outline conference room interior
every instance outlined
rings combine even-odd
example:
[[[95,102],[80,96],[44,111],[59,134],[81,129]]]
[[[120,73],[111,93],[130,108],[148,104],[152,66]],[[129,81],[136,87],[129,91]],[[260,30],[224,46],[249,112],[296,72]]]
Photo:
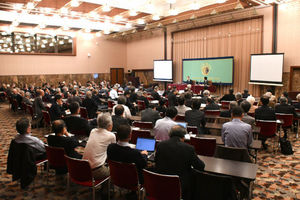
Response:
[[[96,93],[99,101],[97,114],[112,113],[112,107],[117,104],[117,99],[112,100],[108,93],[99,93],[107,83],[108,92],[117,86],[118,95],[123,97],[127,87],[134,87],[139,95],[146,97],[151,105],[157,106],[161,104],[150,95],[156,85],[159,94],[168,108],[168,95],[162,95],[171,88],[177,91],[177,98],[182,94],[188,92],[192,93],[192,99],[202,101],[200,110],[205,114],[205,133],[200,133],[186,124],[185,116],[179,115],[173,120],[184,126],[187,134],[184,140],[185,144],[194,145],[197,155],[205,164],[204,173],[193,170],[192,199],[203,197],[212,196],[216,199],[231,199],[227,197],[217,198],[219,190],[227,194],[231,192],[221,187],[221,179],[215,183],[217,188],[209,188],[212,184],[205,185],[201,179],[204,175],[211,176],[209,180],[216,180],[220,177],[234,185],[241,182],[245,185],[247,195],[242,197],[239,188],[235,189],[237,199],[300,199],[300,143],[298,138],[300,115],[296,114],[292,118],[292,125],[287,128],[287,139],[290,143],[293,151],[292,155],[283,155],[280,141],[286,130],[283,128],[286,120],[279,117],[274,123],[276,127],[275,134],[266,140],[266,149],[261,140],[261,129],[259,120],[252,125],[253,141],[246,151],[251,161],[217,157],[217,149],[225,146],[222,137],[222,129],[224,124],[233,120],[228,116],[224,117],[219,114],[229,110],[230,102],[219,100],[233,88],[234,94],[248,92],[255,100],[253,105],[259,107],[263,104],[259,99],[267,94],[279,104],[283,93],[288,94],[291,105],[300,104],[300,99],[295,98],[300,92],[300,58],[297,51],[300,40],[300,0],[125,0],[9,0],[0,2],[0,59],[1,63],[0,78],[0,149],[2,153],[0,159],[0,199],[94,199],[93,190],[68,179],[68,174],[57,174],[54,169],[47,170],[47,164],[42,163],[37,169],[37,173],[31,184],[23,190],[19,181],[13,181],[11,174],[7,173],[8,156],[11,142],[17,134],[16,123],[21,118],[28,118],[34,125],[31,130],[33,135],[47,144],[47,136],[52,133],[50,114],[48,122],[44,114],[41,124],[35,124],[34,116],[29,105],[16,103],[10,95],[15,88],[18,93],[36,94],[38,90],[50,91],[52,100],[43,99],[49,115],[57,89],[61,87],[64,107],[69,115],[67,99],[72,96],[71,91],[78,90],[81,101],[86,98],[87,90]],[[131,112],[130,123],[132,133],[149,134],[145,137],[154,139],[154,123],[141,124],[141,112],[146,109],[144,103],[139,102]],[[141,193],[136,193],[118,186],[111,175],[110,185],[110,199],[136,199],[141,194],[140,200],[151,197],[145,188],[151,186],[145,184]],[[198,153],[194,138],[210,138],[216,143],[212,154]],[[219,107],[215,113],[205,110],[207,100],[203,92],[209,90],[209,95]],[[96,117],[89,117],[86,108],[81,105],[81,117],[86,118],[93,129],[98,127]],[[75,150],[83,155],[88,136],[78,136],[75,131],[73,136],[83,144]],[[107,199],[103,194],[103,185],[95,190],[95,199]],[[147,161],[148,170],[155,169],[154,153]],[[171,200],[179,188],[167,188]],[[139,135],[129,141],[134,149]],[[29,101],[34,102],[36,96],[30,96]],[[205,186],[210,193],[203,195]],[[295,113],[300,113],[300,109],[295,108]],[[165,113],[161,112],[160,116],[164,119]],[[63,91],[64,85],[70,92]],[[247,115],[255,117],[254,112]],[[156,141],[156,149],[160,141]],[[204,82],[206,76],[208,81]]]

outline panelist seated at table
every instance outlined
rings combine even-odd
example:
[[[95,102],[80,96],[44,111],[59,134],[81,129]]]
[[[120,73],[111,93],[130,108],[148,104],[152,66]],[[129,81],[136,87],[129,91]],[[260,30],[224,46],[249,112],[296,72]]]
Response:
[[[196,154],[194,147],[188,144],[184,143],[184,137],[186,133],[187,135],[186,129],[181,126],[177,125],[170,130],[170,139],[162,142],[158,144],[155,155],[155,160],[156,172],[169,175],[179,175],[181,185],[182,197],[184,200],[191,199],[191,167],[198,170],[204,170],[205,165],[204,162],[199,159]]]
[[[204,77],[203,85],[204,84],[205,85],[209,85],[209,81],[208,81],[207,77]]]
[[[188,84],[193,84],[193,80],[190,79],[190,76],[187,76],[187,80],[182,82]]]
[[[136,149],[131,148],[131,146],[129,142],[131,138],[131,128],[129,125],[123,124],[118,127],[117,134],[118,141],[115,143],[110,144],[107,149],[107,159],[110,160],[121,162],[130,163],[135,163],[138,173],[139,178],[139,182],[142,184],[143,182],[142,169],[146,167],[147,165],[147,157],[148,153],[146,150],[140,151]]]
[[[235,106],[232,110],[232,121],[224,124],[223,125],[221,135],[222,133],[222,140],[227,147],[232,147],[243,148],[247,149],[251,144],[253,140],[252,131],[252,129],[250,125],[242,121],[243,115],[243,111],[241,107],[237,106]]]

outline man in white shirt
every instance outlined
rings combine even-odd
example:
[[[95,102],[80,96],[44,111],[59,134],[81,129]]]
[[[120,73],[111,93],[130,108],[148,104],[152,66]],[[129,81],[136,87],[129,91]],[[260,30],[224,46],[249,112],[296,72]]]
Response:
[[[180,97],[177,99],[178,105],[179,106],[174,107],[177,109],[178,115],[185,115],[185,112],[189,110],[191,110],[191,108],[184,105],[185,101],[184,97]]]
[[[109,113],[105,113],[103,114],[99,114],[97,120],[98,128],[93,129],[91,132],[85,148],[84,150],[83,159],[85,159],[89,160],[90,166],[91,166],[93,175],[95,179],[101,179],[106,177],[109,176],[109,169],[106,165],[105,167],[105,163],[107,156],[107,148],[109,144],[114,143],[116,142],[116,138],[114,134],[111,132],[113,125],[111,117]]]
[[[112,115],[115,115],[115,107],[118,105],[122,105],[124,107],[124,111],[123,116],[124,118],[129,119],[131,118],[131,113],[129,108],[127,108],[129,107],[125,105],[126,101],[126,97],[122,96],[121,95],[118,99],[118,103],[117,101],[118,104],[113,107],[112,111]]]
[[[46,157],[45,151],[45,147],[43,142],[39,139],[38,138],[31,135],[31,126],[30,121],[26,118],[20,118],[16,123],[16,128],[18,132],[18,133],[14,139],[16,143],[24,143],[35,149],[36,159],[37,160],[44,159],[42,158]]]
[[[117,88],[118,90],[117,86],[114,86],[110,91],[109,95],[112,100],[116,100],[119,96],[118,95]]]
[[[170,139],[169,138],[169,132],[173,126],[178,125],[175,121],[174,121],[177,114],[177,112],[176,108],[172,107],[168,107],[166,111],[166,116],[162,119],[157,120],[154,129],[154,135],[156,140],[161,140],[161,141]]]

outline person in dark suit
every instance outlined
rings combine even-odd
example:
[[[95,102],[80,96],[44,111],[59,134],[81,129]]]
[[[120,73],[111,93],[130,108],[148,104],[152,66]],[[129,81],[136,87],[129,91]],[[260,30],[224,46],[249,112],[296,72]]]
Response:
[[[65,116],[65,111],[63,107],[62,96],[60,95],[55,95],[55,103],[53,103],[51,107],[49,112],[51,119],[51,121],[54,121],[60,119],[64,116]]]
[[[147,98],[147,92],[145,91],[143,91],[142,95],[138,97],[138,100],[141,100],[145,102],[145,107],[148,108],[149,106],[149,100]]]
[[[152,122],[155,126],[156,121],[159,119],[161,119],[161,117],[159,113],[156,109],[156,106],[152,104],[150,104],[149,107],[141,112],[141,121],[150,122]]]
[[[190,186],[191,178],[191,167],[198,170],[203,171],[205,166],[204,162],[200,160],[197,156],[195,152],[194,147],[188,144],[184,143],[184,137],[187,132],[183,127],[177,125],[172,127],[170,131],[170,139],[162,142],[157,146],[155,157],[155,170],[159,173],[171,175],[178,175],[180,179],[182,195],[183,199],[187,200],[191,199],[191,184]]]
[[[184,82],[184,83],[189,84],[193,84],[193,82],[190,78],[190,76],[187,76],[187,80],[185,81]]]
[[[297,118],[297,112],[296,114],[294,106],[288,104],[288,99],[285,97],[281,97],[279,101],[280,101],[280,104],[275,106],[275,113],[276,113],[293,114],[295,118],[296,116]],[[284,138],[287,138],[287,130],[286,128],[282,129],[284,130]]]
[[[117,133],[118,142],[110,144],[107,149],[107,159],[110,160],[121,162],[130,163],[135,163],[138,172],[139,180],[140,183],[143,183],[142,169],[146,167],[147,163],[147,157],[148,153],[149,152],[145,151],[140,152],[139,150],[131,148],[129,144],[129,142],[131,138],[131,127],[128,125],[124,124],[119,126]]]
[[[129,99],[131,103],[136,103],[138,97],[136,92],[135,91],[135,87],[131,87],[130,90],[130,95]]]
[[[159,99],[159,104],[156,110],[160,112],[161,113],[165,114],[166,112],[167,107],[165,106],[165,102],[167,102],[163,99],[161,99],[160,101]]]
[[[208,84],[209,86],[209,83],[207,77],[204,77],[204,79],[203,84],[207,86]]]
[[[70,156],[71,157],[81,159],[82,157],[83,156],[76,151],[75,152],[75,148],[80,145],[78,141],[73,137],[70,137],[69,132],[68,134],[66,126],[63,120],[57,120],[52,123],[52,131],[56,134],[54,135],[49,135],[47,139],[48,144],[51,146],[56,147],[60,147],[64,148],[66,155]]]
[[[34,101],[33,104],[34,117],[37,121],[38,126],[42,126],[43,124],[43,119],[42,121],[43,117],[42,110],[46,110],[46,109],[43,103],[42,99],[44,95],[44,91],[42,90],[38,90],[37,92],[37,96]]]
[[[215,103],[215,101],[211,98],[207,98],[207,104],[205,108],[205,110],[220,110],[220,109],[219,105]]]
[[[244,115],[243,116],[241,121],[242,121],[252,126],[254,125],[255,119],[247,114],[250,109],[251,105],[248,101],[244,100],[240,105],[243,110]]]
[[[124,96],[126,97],[126,102],[125,104],[129,109],[132,115],[136,115],[136,108],[133,102],[131,102],[130,97],[131,93],[130,92],[130,88],[128,88],[128,90],[124,92]]]
[[[116,132],[117,131],[119,126],[123,124],[129,125],[129,123],[128,119],[124,118],[123,115],[124,111],[124,107],[120,104],[115,107],[115,115],[112,116],[113,126],[112,131]]]
[[[66,124],[67,130],[72,133],[72,131],[82,131],[86,134],[83,135],[89,136],[91,129],[88,123],[88,121],[80,116],[80,107],[78,102],[75,101],[69,105],[69,110],[70,108],[71,115],[64,118],[64,120]]]
[[[197,126],[198,130],[198,131],[200,134],[204,134],[205,132],[205,126],[206,122],[205,120],[205,116],[204,112],[200,111],[200,104],[201,106],[200,100],[196,99],[194,99],[192,105],[192,110],[190,110],[186,111],[185,116],[185,120],[188,124],[188,126]]]
[[[87,91],[86,93],[86,97],[83,101],[82,106],[86,108],[87,110],[89,119],[92,119],[97,117],[97,113],[98,107],[94,100],[92,98],[92,93],[91,91]]]
[[[284,91],[281,96],[280,98],[279,96],[278,101],[279,102],[281,97],[284,97],[287,99],[287,104],[291,105],[292,104],[292,100],[291,99],[288,95],[288,92]]]
[[[220,100],[221,101],[235,101],[236,99],[234,93],[233,95],[234,91],[231,87],[229,90],[229,94],[225,94]]]
[[[244,98],[244,99],[248,97],[249,95],[250,97],[249,91],[246,89],[244,89],[244,93],[242,94],[242,98]]]
[[[255,111],[255,120],[276,120],[275,110],[272,108],[268,106],[269,102],[269,97],[265,95],[263,95],[260,99],[262,106],[257,108]],[[267,150],[267,145],[265,144],[266,138],[261,137],[260,139],[262,140],[262,144],[265,150],[266,148]]]
[[[160,100],[161,98],[157,91],[158,91],[159,87],[157,86],[155,86],[151,94],[151,96],[152,96],[154,100]]]
[[[175,89],[174,87],[168,95],[168,107],[172,107],[177,106],[177,100],[176,96],[178,91],[177,92],[176,86]]]
[[[72,96],[68,98],[67,102],[70,104],[74,102],[78,102],[80,106],[82,104],[82,100],[78,95],[78,91],[77,90],[73,90],[71,94],[72,94]]]

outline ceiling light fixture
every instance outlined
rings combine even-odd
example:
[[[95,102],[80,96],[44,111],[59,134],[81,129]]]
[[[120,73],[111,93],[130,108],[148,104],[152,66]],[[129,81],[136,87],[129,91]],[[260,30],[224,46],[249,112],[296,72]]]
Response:
[[[15,20],[12,22],[12,26],[18,26],[20,23],[16,20]]]
[[[60,10],[61,13],[64,14],[68,14],[68,8],[64,7],[63,6]]]
[[[26,8],[30,10],[34,8],[35,6],[33,2],[28,2],[26,6]]]
[[[114,21],[118,22],[123,20],[123,17],[121,15],[117,15],[114,17]]]
[[[130,10],[129,13],[130,16],[137,16],[137,12],[134,10]]]
[[[137,24],[141,25],[145,24],[145,20],[143,19],[138,19],[137,22]]]
[[[14,10],[19,10],[23,8],[23,4],[14,4],[13,7]]]
[[[178,15],[178,11],[174,8],[171,8],[169,11],[169,15],[173,16]]]
[[[160,20],[160,16],[158,15],[153,15],[152,18],[152,20]]]
[[[170,4],[172,4],[176,3],[176,0],[167,0],[166,2]]]
[[[103,12],[109,12],[111,9],[111,7],[107,4],[105,4],[102,9]]]
[[[128,22],[129,23],[126,23],[125,27],[128,28],[132,28],[132,24]]]
[[[220,3],[218,4],[224,3],[227,1],[225,0],[217,0],[216,3]]]
[[[196,10],[200,9],[201,5],[200,7],[200,4],[195,1],[195,2],[192,3],[190,7],[191,7],[192,10]]]
[[[73,7],[78,7],[80,4],[81,3],[77,0],[72,0],[70,4],[72,8]]]
[[[91,29],[90,28],[86,28],[83,30],[87,33],[90,33],[91,31]]]
[[[110,34],[110,30],[108,29],[106,29],[102,32],[105,34]]]

